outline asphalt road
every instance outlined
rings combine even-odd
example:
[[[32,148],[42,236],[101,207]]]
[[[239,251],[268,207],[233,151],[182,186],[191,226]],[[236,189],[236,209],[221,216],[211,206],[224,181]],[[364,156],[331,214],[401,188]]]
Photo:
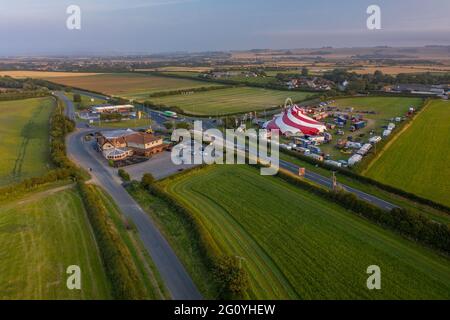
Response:
[[[162,111],[152,109],[141,104],[135,102],[134,105],[140,108],[144,108],[147,113],[149,113],[153,121],[157,123],[160,127],[164,127],[164,123],[168,121],[179,121],[177,122],[187,121],[192,122],[198,120],[202,121],[203,123],[204,130],[210,129],[215,127],[215,122],[211,119],[205,118],[187,117],[181,116],[180,118],[176,119],[165,116]],[[110,97],[103,95],[93,93],[79,90],[74,90],[74,92],[93,98],[98,99],[108,100]]]
[[[67,149],[69,157],[80,166],[86,169],[93,168],[91,174],[95,182],[111,195],[124,215],[131,219],[136,226],[140,237],[146,249],[152,258],[172,298],[176,300],[196,300],[203,299],[189,275],[171,247],[159,230],[154,222],[149,216],[128,193],[122,186],[120,181],[117,176],[112,174],[96,157],[96,151],[92,148],[90,144],[84,142],[84,136],[90,131],[85,129],[81,129],[70,135],[67,140]],[[57,94],[66,102],[66,114],[70,117],[74,117],[74,107],[72,101],[64,97],[62,93]]]
[[[386,210],[390,210],[399,207],[384,200],[351,187],[343,184],[338,183],[338,185],[348,192],[355,194],[359,198],[368,202],[378,207]],[[309,180],[318,184],[326,187],[331,189],[333,186],[332,179],[328,178],[316,173],[306,170],[304,177]],[[299,172],[300,167],[290,162],[279,159],[279,167],[297,175]],[[248,146],[238,144],[237,148],[243,152],[245,150],[248,154],[249,150]],[[216,139],[220,140],[220,137],[216,137]],[[254,156],[259,156],[255,154],[251,154]]]
[[[383,209],[389,210],[399,207],[395,205],[384,200],[356,189],[343,184],[338,183],[343,189],[349,192],[355,194],[359,198],[364,200],[374,205]],[[333,185],[332,179],[323,176],[313,172],[306,170],[305,178],[316,183],[331,189]],[[300,167],[296,165],[286,161],[280,159],[280,167],[295,174],[298,174]]]
[[[148,251],[159,271],[169,291],[174,299],[200,299],[202,298],[190,277],[168,243],[152,220],[126,191],[121,185],[118,177],[110,172],[97,158],[94,149],[87,143],[83,142],[83,138],[90,130],[82,129],[76,133],[71,135],[68,139],[68,154],[75,162],[85,168],[93,168],[92,174],[95,181],[107,191],[115,200],[123,213],[133,221],[137,228],[140,236],[145,247]],[[398,207],[381,199],[345,185],[339,184],[346,190],[354,194],[358,197],[381,208],[389,210]],[[328,178],[315,173],[307,171],[305,177],[309,180],[324,186],[328,188],[332,188],[332,181]],[[75,110],[72,102],[61,93],[57,94],[67,104],[66,113],[68,117],[75,119]],[[297,174],[299,170],[299,166],[286,161],[280,160],[280,167],[293,173]],[[151,111],[159,121],[166,120],[158,111]]]

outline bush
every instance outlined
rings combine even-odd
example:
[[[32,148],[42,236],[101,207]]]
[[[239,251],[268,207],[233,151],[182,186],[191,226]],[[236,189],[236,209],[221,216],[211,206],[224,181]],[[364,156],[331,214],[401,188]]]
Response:
[[[141,186],[146,189],[153,185],[155,181],[155,179],[152,174],[148,173],[146,173],[142,178],[141,182]]]
[[[124,182],[128,182],[132,180],[131,179],[129,173],[128,173],[123,169],[119,169],[118,171],[118,175],[121,177]]]
[[[241,266],[239,261],[237,257],[224,256],[218,259],[214,271],[214,277],[217,282],[219,286],[220,297],[223,299],[232,299],[236,297],[242,297],[248,287],[249,283],[248,275],[246,271]]]
[[[167,121],[163,123],[164,127],[168,130],[173,129],[174,127],[174,126],[173,122],[169,121]]]
[[[73,95],[73,102],[77,103],[81,103],[82,101],[81,95],[77,93]]]

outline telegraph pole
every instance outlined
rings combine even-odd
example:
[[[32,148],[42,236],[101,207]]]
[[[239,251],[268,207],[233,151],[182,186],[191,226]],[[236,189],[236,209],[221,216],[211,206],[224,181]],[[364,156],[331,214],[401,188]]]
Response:
[[[331,173],[333,174],[332,177],[332,189],[333,191],[337,191],[338,187],[337,183],[336,172],[334,171]]]

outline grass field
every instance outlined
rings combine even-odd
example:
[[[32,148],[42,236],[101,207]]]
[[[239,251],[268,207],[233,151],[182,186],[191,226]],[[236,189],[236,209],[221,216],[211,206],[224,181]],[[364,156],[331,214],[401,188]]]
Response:
[[[410,106],[419,107],[422,103],[422,99],[420,98],[391,97],[356,97],[354,98],[337,99],[334,105],[340,107],[341,109],[347,107],[353,107],[356,114],[359,111],[373,111],[376,113],[368,116],[372,119],[379,120],[388,120],[391,118],[399,116],[403,116],[407,113]]]
[[[336,175],[338,182],[357,189],[399,206],[417,214],[422,214],[439,223],[450,224],[450,216],[449,214],[425,205],[414,202],[409,199],[393,194],[383,189],[377,187],[357,180],[344,175],[337,172]],[[280,159],[288,161],[306,169],[308,171],[315,172],[325,177],[332,178],[332,171],[317,166],[281,152],[280,155]]]
[[[151,93],[175,90],[187,89],[212,86],[216,86],[218,84],[184,79],[179,79],[167,77],[161,77],[139,74],[134,74],[128,73],[126,74],[102,74],[90,76],[70,77],[53,77],[47,80],[65,85],[103,93],[115,96],[119,96],[130,99],[137,99],[146,100]]]
[[[0,147],[0,152],[2,156],[0,160],[0,186],[19,181],[25,178],[39,176],[48,169],[49,157],[48,141],[49,127],[49,118],[54,106],[54,101],[50,98],[37,98],[33,99],[19,100],[0,102],[0,136],[2,140]]]
[[[85,95],[80,95],[81,97],[81,102],[74,102],[75,108],[78,110],[82,110],[87,109],[92,106],[103,104],[107,103],[106,102],[105,100],[94,98],[89,97]],[[73,99],[74,93],[68,92],[64,94],[72,101],[73,101]]]
[[[161,182],[165,189],[195,213],[202,220],[202,225],[211,235],[216,244],[224,253],[245,258],[243,265],[249,273],[251,286],[248,292],[248,298],[333,299],[406,299],[435,298],[446,299],[450,298],[450,261],[426,249],[362,219],[334,204],[292,186],[277,178],[260,176],[257,170],[246,166],[217,166]],[[369,291],[366,286],[367,267],[374,264],[380,266],[382,273],[382,291]]]
[[[414,121],[411,126],[398,137],[383,153],[379,158],[375,160],[364,174],[382,182],[450,206],[449,196],[450,192],[450,147],[449,143],[450,129],[449,123],[450,115],[450,102],[437,100],[431,103]]]
[[[334,136],[336,142],[339,137],[340,138],[352,136],[354,140],[362,139],[363,141],[367,141],[370,137],[369,132],[374,130],[375,134],[381,136],[384,130],[382,127],[388,124],[392,118],[406,115],[410,106],[418,107],[422,105],[422,99],[418,98],[392,97],[357,97],[353,98],[337,99],[335,105],[342,111],[346,108],[353,107],[355,115],[356,114],[363,111],[368,112],[374,112],[374,114],[361,113],[367,121],[367,126],[352,133],[350,130],[351,123],[349,122],[344,129],[345,135],[341,137],[336,134],[337,129],[329,131]],[[341,153],[338,149],[335,148],[336,143],[332,143],[330,144],[321,146],[322,151],[326,154],[330,154],[335,160],[347,160],[351,155]],[[364,134],[363,138],[358,137],[362,134]],[[331,120],[323,120],[325,121],[332,122],[332,118]]]
[[[149,99],[155,103],[172,106],[176,106],[191,114],[204,115],[228,114],[244,112],[259,111],[283,104],[288,96],[295,101],[303,100],[312,95],[312,93],[300,92],[290,92],[264,89],[256,88],[241,87],[203,92],[199,92],[188,95],[175,95],[158,98]]]
[[[75,190],[63,188],[29,195],[18,201],[0,204],[0,241],[2,248],[0,255],[0,299],[110,299],[110,288],[102,267],[95,241],[88,222],[81,199]],[[78,265],[81,269],[82,290],[68,290],[66,286],[67,275],[66,270],[69,265]]]

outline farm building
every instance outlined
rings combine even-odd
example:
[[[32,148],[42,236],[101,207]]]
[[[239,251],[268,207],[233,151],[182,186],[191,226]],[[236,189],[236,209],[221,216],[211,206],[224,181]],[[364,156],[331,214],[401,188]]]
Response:
[[[326,126],[323,124],[305,115],[305,113],[303,109],[295,105],[292,107],[287,109],[281,114],[277,116],[272,120],[264,124],[264,128],[268,130],[279,130],[281,134],[289,136],[313,135],[318,135],[326,131]]]
[[[427,95],[433,95],[440,96],[444,95],[446,91],[448,91],[447,87],[443,85],[432,85],[412,84],[401,84],[386,88],[386,91],[394,92],[399,93],[407,93]]]

